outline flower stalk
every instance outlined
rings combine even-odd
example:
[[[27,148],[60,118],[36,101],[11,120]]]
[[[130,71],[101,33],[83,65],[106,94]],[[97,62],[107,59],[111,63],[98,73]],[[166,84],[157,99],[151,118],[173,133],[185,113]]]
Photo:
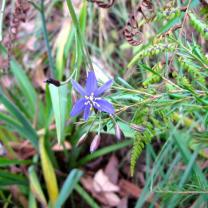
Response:
[[[51,50],[49,42],[48,33],[46,25],[46,20],[44,10],[44,0],[41,0],[40,10],[38,11],[40,11],[42,26],[44,38],[47,50],[48,57],[50,70],[51,72],[51,77],[54,78],[56,77],[56,72],[54,62],[52,56]]]

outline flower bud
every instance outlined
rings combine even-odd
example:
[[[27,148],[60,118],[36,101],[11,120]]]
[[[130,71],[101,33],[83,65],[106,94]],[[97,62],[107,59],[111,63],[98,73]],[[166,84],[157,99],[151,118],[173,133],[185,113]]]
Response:
[[[77,97],[75,92],[73,88],[71,92],[72,98],[72,103],[75,104],[77,100]]]
[[[117,139],[120,140],[125,138],[124,134],[118,124],[116,122],[115,127],[115,134]]]
[[[77,147],[84,143],[87,137],[87,133],[84,133],[80,138],[77,143],[76,145]]]
[[[99,146],[100,144],[101,138],[100,134],[99,134],[95,136],[90,146],[90,151],[91,153],[95,151]]]
[[[130,127],[135,130],[139,132],[144,132],[145,131],[145,127],[138,125],[132,123],[131,125],[130,123]]]

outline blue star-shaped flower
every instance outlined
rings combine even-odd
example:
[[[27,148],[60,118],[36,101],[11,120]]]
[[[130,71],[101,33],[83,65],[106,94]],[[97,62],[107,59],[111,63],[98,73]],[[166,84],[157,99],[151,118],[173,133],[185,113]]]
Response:
[[[72,81],[73,88],[83,96],[83,97],[78,100],[73,107],[71,112],[70,114],[72,117],[77,115],[84,111],[84,115],[83,117],[85,121],[87,120],[90,114],[91,109],[96,109],[100,111],[106,112],[109,114],[113,114],[115,110],[113,106],[109,102],[104,99],[100,97],[103,93],[111,87],[113,81],[111,80],[107,81],[103,86],[99,87],[98,88],[96,76],[93,71],[90,71],[87,78],[86,83],[86,89],[83,89],[83,88],[80,84],[73,80]]]

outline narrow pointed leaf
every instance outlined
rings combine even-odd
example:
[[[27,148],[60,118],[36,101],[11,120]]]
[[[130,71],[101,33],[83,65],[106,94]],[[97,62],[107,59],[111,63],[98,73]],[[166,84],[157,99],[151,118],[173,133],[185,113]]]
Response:
[[[30,188],[33,194],[41,204],[45,207],[47,207],[47,203],[43,192],[39,181],[38,178],[38,177],[35,171],[33,166],[32,165],[29,169],[29,174]]]
[[[58,77],[58,79],[62,79],[63,74],[66,62],[66,58],[65,53],[64,55],[66,45],[71,31],[71,27],[70,20],[65,20],[67,21],[64,21],[61,29],[58,35],[56,43],[57,47],[56,58],[56,66]]]
[[[37,205],[36,200],[32,192],[29,193],[28,207],[31,208],[37,208]]]
[[[77,191],[81,197],[85,200],[90,207],[94,208],[98,208],[100,207],[96,202],[87,191],[78,184],[75,186],[76,193]]]
[[[15,59],[11,59],[10,69],[15,78],[20,89],[25,98],[26,98],[24,104],[26,103],[27,106],[29,106],[29,108],[24,109],[29,113],[31,117],[34,115],[37,101],[37,96],[34,88],[31,81],[29,79],[22,67]],[[2,56],[6,56],[6,49],[0,43],[0,51]]]
[[[46,184],[47,190],[52,207],[54,207],[58,196],[58,188],[57,181],[53,165],[52,166],[51,160],[50,160],[44,144],[44,140],[43,136],[40,140],[39,148],[41,160],[41,164],[43,172],[44,179]]]
[[[28,129],[25,129],[25,127],[21,125],[22,124],[17,121],[17,120],[10,116],[0,112],[0,120],[3,121],[3,122],[5,126],[9,127],[10,131],[13,131],[19,133],[19,135],[23,136],[25,138],[29,138],[31,133],[30,131],[29,133]]]
[[[69,173],[69,174],[67,178],[64,183],[59,195],[58,200],[57,198],[56,208],[61,208],[64,204],[67,199],[71,193],[72,191],[75,187],[79,180],[82,175],[82,172],[80,170],[74,169]]]
[[[0,167],[8,167],[12,165],[24,165],[22,164],[26,165],[30,163],[32,161],[28,160],[17,160],[11,159],[13,160],[2,157],[0,157]]]
[[[58,143],[62,143],[64,140],[64,129],[66,117],[67,99],[67,87],[66,85],[58,87],[51,85],[49,85],[49,88],[51,96],[52,103],[56,126],[57,135]]]
[[[22,93],[26,99],[26,101],[28,104],[29,108],[25,109],[31,114],[29,115],[34,115],[37,101],[36,99],[37,99],[35,90],[31,83],[26,74],[23,70],[21,66],[14,60],[12,60],[11,63],[11,70],[16,80],[17,80],[17,84],[18,84],[20,88]]]
[[[27,138],[33,145],[33,146],[37,148],[38,144],[38,137],[36,132],[33,128],[29,122],[22,113],[5,95],[1,88],[0,89],[0,103],[2,103],[8,111],[10,113],[14,116],[15,116],[17,120],[18,120],[22,127],[24,127],[26,134],[27,132],[28,138]]]
[[[19,185],[27,186],[28,185],[27,180],[25,177],[19,174],[14,174],[7,171],[1,171],[0,174],[0,187],[3,186]]]

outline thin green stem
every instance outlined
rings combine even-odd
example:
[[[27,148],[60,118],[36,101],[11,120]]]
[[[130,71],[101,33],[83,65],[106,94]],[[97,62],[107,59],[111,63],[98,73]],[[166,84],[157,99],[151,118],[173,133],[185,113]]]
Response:
[[[94,120],[93,120],[89,128],[88,129],[87,133],[85,134],[88,134],[93,126],[95,122],[97,119],[98,115],[97,114]]]
[[[98,135],[100,135],[102,124],[101,112],[99,112],[99,124]]]
[[[141,94],[148,96],[154,96],[152,94],[142,91],[141,91],[134,89],[125,88],[121,86],[122,87],[119,87],[113,86],[113,88],[118,90],[122,90],[126,92],[129,92]]]
[[[85,43],[80,27],[79,21],[78,20],[72,3],[71,0],[66,0],[69,11],[73,22],[76,29],[78,38],[80,42],[81,48],[83,55],[84,56],[86,56],[89,64],[89,68],[90,67],[92,71],[93,69],[93,67],[90,56]]]
[[[74,70],[70,76],[64,81],[61,82],[61,85],[64,85],[69,83],[76,72],[76,70]]]
[[[90,206],[90,207],[94,208],[98,208],[100,207],[94,200],[88,192],[86,191],[85,190],[83,187],[78,184],[73,188],[79,193],[79,194],[84,200],[85,198],[85,200]]]
[[[44,0],[41,0],[41,5],[40,10],[42,25],[43,33],[45,42],[47,49],[49,64],[50,69],[51,73],[51,77],[54,78],[56,77],[56,72],[54,62],[52,56],[51,49],[50,47],[48,34],[46,24],[46,20],[44,10]]]
[[[41,8],[38,6],[40,5],[38,5],[34,2],[29,0],[28,3],[30,3],[34,8],[40,12],[41,12]]]
[[[4,13],[6,2],[6,0],[3,0],[2,2],[0,16],[0,43],[2,41],[3,37],[2,32],[3,34],[3,21]]]

